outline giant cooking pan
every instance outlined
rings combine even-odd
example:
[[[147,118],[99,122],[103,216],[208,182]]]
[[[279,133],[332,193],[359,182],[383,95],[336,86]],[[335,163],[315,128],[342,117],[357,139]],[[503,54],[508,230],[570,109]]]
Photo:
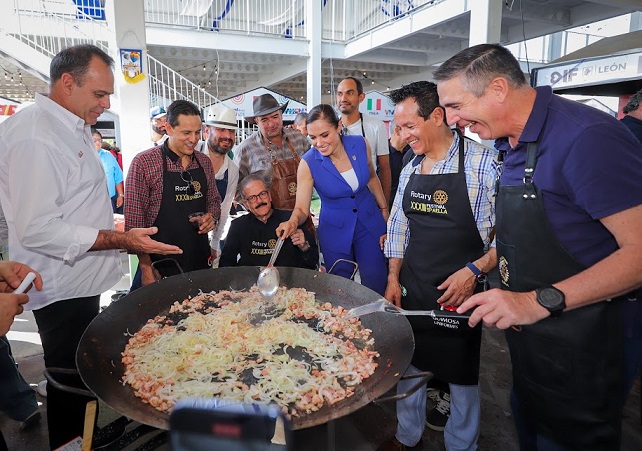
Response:
[[[167,312],[174,301],[182,301],[190,295],[196,295],[200,290],[207,291],[231,289],[238,290],[247,289],[255,284],[260,271],[260,267],[238,267],[201,270],[170,277],[135,291],[109,306],[93,320],[83,335],[77,351],[76,360],[80,375],[87,387],[102,401],[120,414],[142,423],[159,428],[168,429],[169,414],[159,411],[137,398],[129,385],[123,385],[121,378],[125,370],[120,358],[131,333],[135,333],[151,318]],[[319,411],[292,418],[292,429],[301,429],[325,423],[353,412],[374,400],[394,386],[409,364],[414,350],[414,340],[410,325],[405,316],[380,313],[375,313],[361,318],[362,324],[372,330],[376,349],[380,355],[375,373],[358,386],[353,396],[331,406],[325,405]],[[301,287],[316,293],[317,301],[350,308],[380,299],[377,293],[351,280],[333,275],[305,269],[280,267],[281,285],[288,287]]]

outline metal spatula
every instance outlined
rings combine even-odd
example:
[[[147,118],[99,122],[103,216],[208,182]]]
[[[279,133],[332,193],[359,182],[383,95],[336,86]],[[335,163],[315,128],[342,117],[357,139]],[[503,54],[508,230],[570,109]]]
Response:
[[[396,306],[383,298],[372,303],[350,309],[346,318],[358,317],[377,312],[382,312],[394,314],[399,314],[409,316],[429,316],[433,318],[449,318],[466,319],[470,317],[470,312],[462,314],[445,310],[407,310],[396,307]]]

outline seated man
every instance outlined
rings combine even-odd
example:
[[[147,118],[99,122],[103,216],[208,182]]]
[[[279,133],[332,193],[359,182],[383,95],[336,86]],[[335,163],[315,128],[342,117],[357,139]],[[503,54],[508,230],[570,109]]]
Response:
[[[280,223],[289,219],[292,211],[273,209],[270,191],[271,185],[262,171],[248,175],[239,182],[238,192],[242,204],[250,213],[235,219],[231,222],[219,262],[219,267],[234,266],[267,266],[277,241],[276,229]],[[286,266],[316,269],[319,258],[318,246],[306,230],[299,228],[290,238],[286,239],[274,266]]]

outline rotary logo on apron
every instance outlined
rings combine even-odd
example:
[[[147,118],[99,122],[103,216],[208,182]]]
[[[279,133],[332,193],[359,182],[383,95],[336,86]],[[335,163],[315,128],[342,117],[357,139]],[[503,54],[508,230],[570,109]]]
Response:
[[[192,201],[203,197],[201,183],[195,180],[191,182],[191,190],[189,185],[183,186],[175,185],[175,190],[176,202]]]
[[[431,213],[448,215],[448,211],[445,204],[448,202],[448,196],[447,192],[441,189],[437,189],[432,194],[428,194],[412,191],[410,193],[411,200],[410,205],[410,209],[416,211],[424,213]]]
[[[276,239],[270,239],[267,243],[258,241],[252,241],[252,247],[249,254],[256,255],[271,255],[274,251],[276,243]]]

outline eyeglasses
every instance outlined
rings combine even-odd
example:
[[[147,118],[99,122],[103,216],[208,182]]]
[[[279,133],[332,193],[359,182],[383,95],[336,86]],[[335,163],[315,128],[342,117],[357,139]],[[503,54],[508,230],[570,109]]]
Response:
[[[350,134],[350,133],[347,127],[342,123],[341,134],[342,136],[346,136]]]
[[[246,201],[253,203],[259,198],[263,200],[268,198],[269,193],[267,190],[263,190],[265,191],[262,191],[256,195],[247,196]]]
[[[182,180],[186,183],[188,184],[187,187],[187,194],[191,196],[195,195],[195,189],[194,187],[192,174],[188,171],[182,171],[180,175]],[[187,175],[188,179],[185,178]]]

